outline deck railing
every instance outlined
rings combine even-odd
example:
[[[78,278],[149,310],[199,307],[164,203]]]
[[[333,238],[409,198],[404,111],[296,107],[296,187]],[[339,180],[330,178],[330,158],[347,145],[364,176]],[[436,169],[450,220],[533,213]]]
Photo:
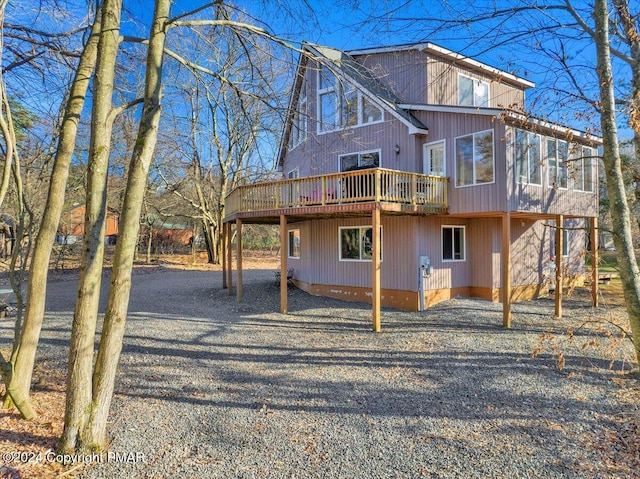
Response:
[[[238,187],[227,196],[225,206],[227,215],[242,212],[270,210],[291,207],[299,207],[366,202],[388,202],[432,207],[443,209],[447,207],[447,178],[378,168],[355,171],[260,183]]]

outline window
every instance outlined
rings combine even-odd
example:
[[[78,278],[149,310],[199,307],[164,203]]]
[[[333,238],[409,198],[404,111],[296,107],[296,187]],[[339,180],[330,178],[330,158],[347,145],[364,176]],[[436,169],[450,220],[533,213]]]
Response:
[[[586,147],[577,147],[577,155],[581,155],[573,160],[573,163],[575,170],[574,189],[579,191],[592,192],[594,191],[593,174],[593,149]]]
[[[380,166],[380,151],[372,151],[368,152],[362,152],[343,155],[339,156],[339,172],[345,172],[360,168],[372,168]]]
[[[302,142],[306,139],[307,131],[307,104],[306,81],[303,79],[296,110],[294,115],[291,136],[292,149]]]
[[[494,159],[493,136],[493,130],[489,130],[482,132],[456,138],[455,142],[456,152],[456,187],[467,186],[488,183],[494,182]]]
[[[287,178],[290,179],[295,179],[299,177],[299,170],[300,169],[296,168],[292,170],[290,170],[287,174]]]
[[[562,229],[562,255],[563,257],[567,257],[569,253],[569,231],[566,227]]]
[[[318,115],[319,120],[318,132],[325,132],[383,121],[382,110],[353,86],[347,83],[338,81],[336,77],[326,66],[322,66],[319,73],[318,106],[319,110]]]
[[[340,261],[370,261],[372,258],[372,250],[373,244],[372,227],[343,227],[339,228],[339,235]],[[380,247],[381,259],[382,261],[382,247]],[[380,236],[382,237],[382,230]]]
[[[442,257],[443,261],[465,261],[466,258],[465,253],[465,226],[442,226]]]
[[[300,229],[288,230],[288,258],[300,258]]]
[[[515,129],[515,143],[514,147],[516,174],[519,183],[538,185],[542,185],[541,172],[540,149],[540,139],[538,135],[518,129]]]
[[[471,78],[460,73],[458,76],[458,105],[462,106],[487,107],[489,106],[489,85],[487,82]]]
[[[568,148],[567,142],[553,139],[547,139],[547,153],[548,175],[548,186],[566,189],[567,187],[567,170]]]
[[[446,177],[445,150],[445,141],[439,141],[429,144],[425,144],[423,148],[423,173],[429,175]]]

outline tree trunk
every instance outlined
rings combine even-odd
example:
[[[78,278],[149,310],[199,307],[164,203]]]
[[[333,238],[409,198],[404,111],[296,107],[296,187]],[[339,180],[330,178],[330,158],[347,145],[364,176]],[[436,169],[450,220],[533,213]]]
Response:
[[[619,268],[636,354],[640,356],[640,271],[636,261],[631,230],[631,216],[627,201],[618,141],[613,77],[611,67],[609,36],[609,17],[607,0],[596,0],[594,9],[596,46],[597,50],[597,72],[600,86],[601,108],[601,125],[603,137],[603,160],[611,211],[613,236]]]
[[[107,189],[106,187],[113,118],[112,109],[112,96],[117,52],[119,44],[119,31],[121,7],[121,0],[105,0],[102,9],[102,28],[99,39],[93,97],[86,203],[83,245],[78,293],[73,320],[67,377],[67,391],[64,429],[60,444],[62,450],[71,451],[84,444],[82,434],[91,407],[92,391],[91,377],[97,316],[103,265]]]
[[[153,22],[148,50],[146,69],[145,98],[138,136],[131,159],[126,190],[124,198],[119,237],[116,247],[108,302],[93,379],[93,402],[89,421],[85,431],[85,443],[101,449],[105,444],[107,419],[113,393],[116,371],[122,347],[131,285],[131,276],[134,252],[139,232],[140,218],[148,173],[156,144],[161,113],[160,102],[164,46],[170,5],[170,0],[156,0]]]
[[[29,391],[38,343],[44,314],[48,265],[63,206],[70,162],[74,151],[79,119],[84,106],[87,90],[96,60],[98,39],[101,27],[101,11],[98,9],[91,33],[79,61],[76,73],[70,88],[61,127],[44,213],[35,243],[28,282],[28,290],[27,305],[19,344],[13,369],[12,385],[7,392],[24,417],[33,417],[33,411],[26,414],[19,404],[30,404]]]

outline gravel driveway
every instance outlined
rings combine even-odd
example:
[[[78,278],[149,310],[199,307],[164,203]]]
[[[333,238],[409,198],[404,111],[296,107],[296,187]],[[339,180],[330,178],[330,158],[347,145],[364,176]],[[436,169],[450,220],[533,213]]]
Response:
[[[82,477],[201,478],[572,478],[629,477],[635,470],[617,462],[610,443],[620,429],[620,419],[638,413],[637,404],[626,398],[626,387],[636,381],[606,369],[608,364],[595,349],[582,354],[578,346],[563,345],[565,369],[558,371],[553,353],[557,339],[540,340],[544,331],[563,331],[591,312],[586,301],[565,301],[565,320],[553,320],[553,300],[540,300],[514,305],[513,330],[501,328],[501,305],[467,298],[449,301],[420,314],[383,309],[381,334],[370,333],[370,306],[311,296],[294,288],[290,288],[290,315],[279,315],[279,289],[270,270],[245,270],[244,302],[240,304],[221,287],[221,273],[154,269],[134,274],[131,306],[109,431],[113,438],[110,450],[119,453],[141,453],[145,461],[119,463],[112,460],[85,469]],[[57,367],[64,367],[76,281],[52,281],[47,298],[48,316],[39,355]],[[544,351],[534,359],[531,354],[541,343]]]

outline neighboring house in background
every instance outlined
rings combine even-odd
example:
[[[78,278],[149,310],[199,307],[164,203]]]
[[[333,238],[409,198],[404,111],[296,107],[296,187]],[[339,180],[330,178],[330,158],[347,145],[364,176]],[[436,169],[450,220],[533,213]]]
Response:
[[[84,225],[86,206],[84,205],[75,205],[71,208],[63,212],[61,218],[60,223],[56,237],[56,244],[74,244],[82,240],[84,233]],[[115,211],[108,209],[107,212],[105,236],[105,243],[112,245],[116,243],[118,233],[119,217]]]
[[[588,231],[597,229],[598,197],[596,149],[601,139],[579,131],[524,115],[525,93],[534,83],[430,43],[415,44],[344,52],[325,47],[305,45],[292,91],[289,115],[278,157],[284,180],[236,188],[226,199],[225,236],[231,237],[231,223],[279,223],[287,248],[281,271],[293,268],[295,285],[310,293],[373,303],[374,330],[379,330],[380,304],[415,311],[459,295],[504,302],[504,325],[510,325],[510,301],[533,298],[546,291],[549,282],[583,278]],[[556,314],[561,315],[561,288],[556,288]],[[286,290],[282,288],[282,311],[287,310]],[[592,254],[596,254],[597,236],[591,236]],[[232,280],[230,265],[226,265],[229,284]]]

